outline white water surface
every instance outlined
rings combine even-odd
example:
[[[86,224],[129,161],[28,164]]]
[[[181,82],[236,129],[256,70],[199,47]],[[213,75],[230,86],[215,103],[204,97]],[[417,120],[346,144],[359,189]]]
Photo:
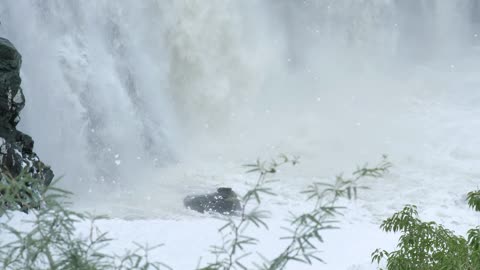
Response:
[[[259,251],[272,257],[278,248],[279,228],[289,210],[301,211],[309,206],[299,192],[313,181],[329,181],[338,173],[351,171],[365,162],[375,163],[382,154],[388,154],[395,166],[386,178],[369,181],[370,190],[362,192],[356,202],[342,202],[347,206],[341,230],[327,234],[323,256],[327,262],[321,269],[376,269],[370,262],[370,254],[376,247],[393,248],[396,238],[381,232],[378,227],[381,221],[408,203],[418,205],[422,219],[437,221],[460,233],[480,222],[479,216],[466,207],[464,194],[478,187],[480,175],[480,6],[477,0],[426,1],[386,0],[235,1],[231,0],[144,0],[28,1],[4,0],[0,5],[0,35],[11,40],[23,55],[22,84],[27,101],[19,128],[35,138],[35,150],[46,163],[50,164],[58,176],[63,175],[62,186],[75,192],[76,208],[110,215],[114,218],[100,224],[120,242],[114,249],[126,248],[131,241],[165,243],[155,256],[177,269],[194,269],[199,256],[207,254],[210,245],[218,242],[217,228],[222,224],[208,215],[199,215],[183,209],[182,198],[188,194],[213,191],[217,186],[231,186],[241,194],[255,177],[243,173],[242,164],[284,153],[301,156],[300,166],[279,171],[278,196],[268,200],[265,207],[272,212],[271,232],[252,232],[263,240]]]

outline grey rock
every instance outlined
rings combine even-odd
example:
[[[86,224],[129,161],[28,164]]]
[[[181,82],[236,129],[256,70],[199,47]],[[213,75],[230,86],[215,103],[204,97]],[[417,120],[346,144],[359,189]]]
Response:
[[[193,195],[187,196],[184,200],[184,205],[189,209],[202,213],[210,212],[214,212],[219,213],[225,215],[233,215],[240,212],[242,208],[240,201],[237,195],[231,188],[226,187],[222,187],[217,189],[215,193],[199,195]]]
[[[54,177],[53,171],[41,161],[33,150],[34,146],[34,141],[30,136],[17,130],[16,127],[20,120],[20,113],[25,105],[25,97],[21,88],[20,70],[22,62],[21,56],[12,43],[6,39],[0,37],[0,172],[15,177],[25,170],[34,177],[42,181],[45,185],[49,185]]]
[[[7,39],[0,38],[0,125],[5,126],[11,129],[16,127],[19,121],[19,114],[25,104],[25,99],[22,90],[20,86],[21,80],[19,73],[21,65],[21,56],[12,44]]]

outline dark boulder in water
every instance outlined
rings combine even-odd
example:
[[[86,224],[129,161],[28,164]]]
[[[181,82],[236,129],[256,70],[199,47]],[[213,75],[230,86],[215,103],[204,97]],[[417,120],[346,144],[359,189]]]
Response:
[[[217,189],[215,193],[199,195],[193,195],[187,196],[184,200],[184,206],[190,209],[201,213],[210,212],[214,212],[219,213],[225,215],[230,215],[238,213],[241,211],[242,207],[237,195],[231,188],[223,187]]]
[[[25,105],[25,98],[22,90],[20,86],[21,82],[20,74],[21,60],[21,56],[11,42],[6,39],[0,37],[0,174],[0,181],[2,181],[2,175],[17,176],[23,171],[27,172],[34,178],[38,179],[46,185],[50,184],[54,176],[52,170],[41,161],[33,150],[34,142],[30,136],[17,130],[16,127],[20,120],[20,112]]]

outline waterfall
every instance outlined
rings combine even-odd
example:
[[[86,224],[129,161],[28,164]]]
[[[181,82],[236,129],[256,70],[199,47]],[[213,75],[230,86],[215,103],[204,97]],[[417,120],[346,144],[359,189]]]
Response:
[[[456,66],[471,67],[478,58],[480,5],[478,0],[307,0],[301,1],[281,0],[247,1],[221,0],[165,0],[119,1],[105,0],[65,1],[3,0],[0,6],[0,35],[11,40],[23,55],[22,79],[27,104],[22,116],[21,127],[35,138],[37,153],[60,175],[64,175],[68,184],[76,188],[89,187],[91,183],[120,183],[127,186],[151,180],[173,165],[194,159],[209,163],[242,160],[279,151],[293,151],[313,159],[323,153],[333,160],[343,160],[353,151],[353,159],[383,151],[400,152],[415,149],[424,144],[422,122],[412,120],[417,100],[426,101],[440,95],[444,81],[436,81],[437,76]]]

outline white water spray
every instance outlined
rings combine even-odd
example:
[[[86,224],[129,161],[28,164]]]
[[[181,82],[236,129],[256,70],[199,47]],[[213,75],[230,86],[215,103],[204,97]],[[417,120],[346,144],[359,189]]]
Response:
[[[480,4],[475,0],[430,1],[384,0],[239,1],[163,0],[128,1],[95,0],[85,1],[26,1],[4,0],[0,6],[0,35],[10,39],[23,55],[23,87],[28,101],[20,126],[36,140],[36,152],[59,174],[64,174],[66,185],[79,192],[98,188],[97,183],[108,191],[114,182],[129,190],[133,185],[162,186],[155,191],[185,189],[209,178],[228,183],[228,170],[254,158],[284,152],[300,154],[307,163],[300,173],[307,179],[313,175],[327,175],[341,168],[388,153],[400,162],[413,161],[424,166],[437,159],[450,165],[459,159],[473,163],[480,159],[465,145],[479,143],[467,130],[480,130],[477,123],[462,114],[479,106],[478,78]],[[453,126],[463,134],[461,142],[451,135],[440,135]],[[446,118],[440,112],[451,109],[460,113]]]

